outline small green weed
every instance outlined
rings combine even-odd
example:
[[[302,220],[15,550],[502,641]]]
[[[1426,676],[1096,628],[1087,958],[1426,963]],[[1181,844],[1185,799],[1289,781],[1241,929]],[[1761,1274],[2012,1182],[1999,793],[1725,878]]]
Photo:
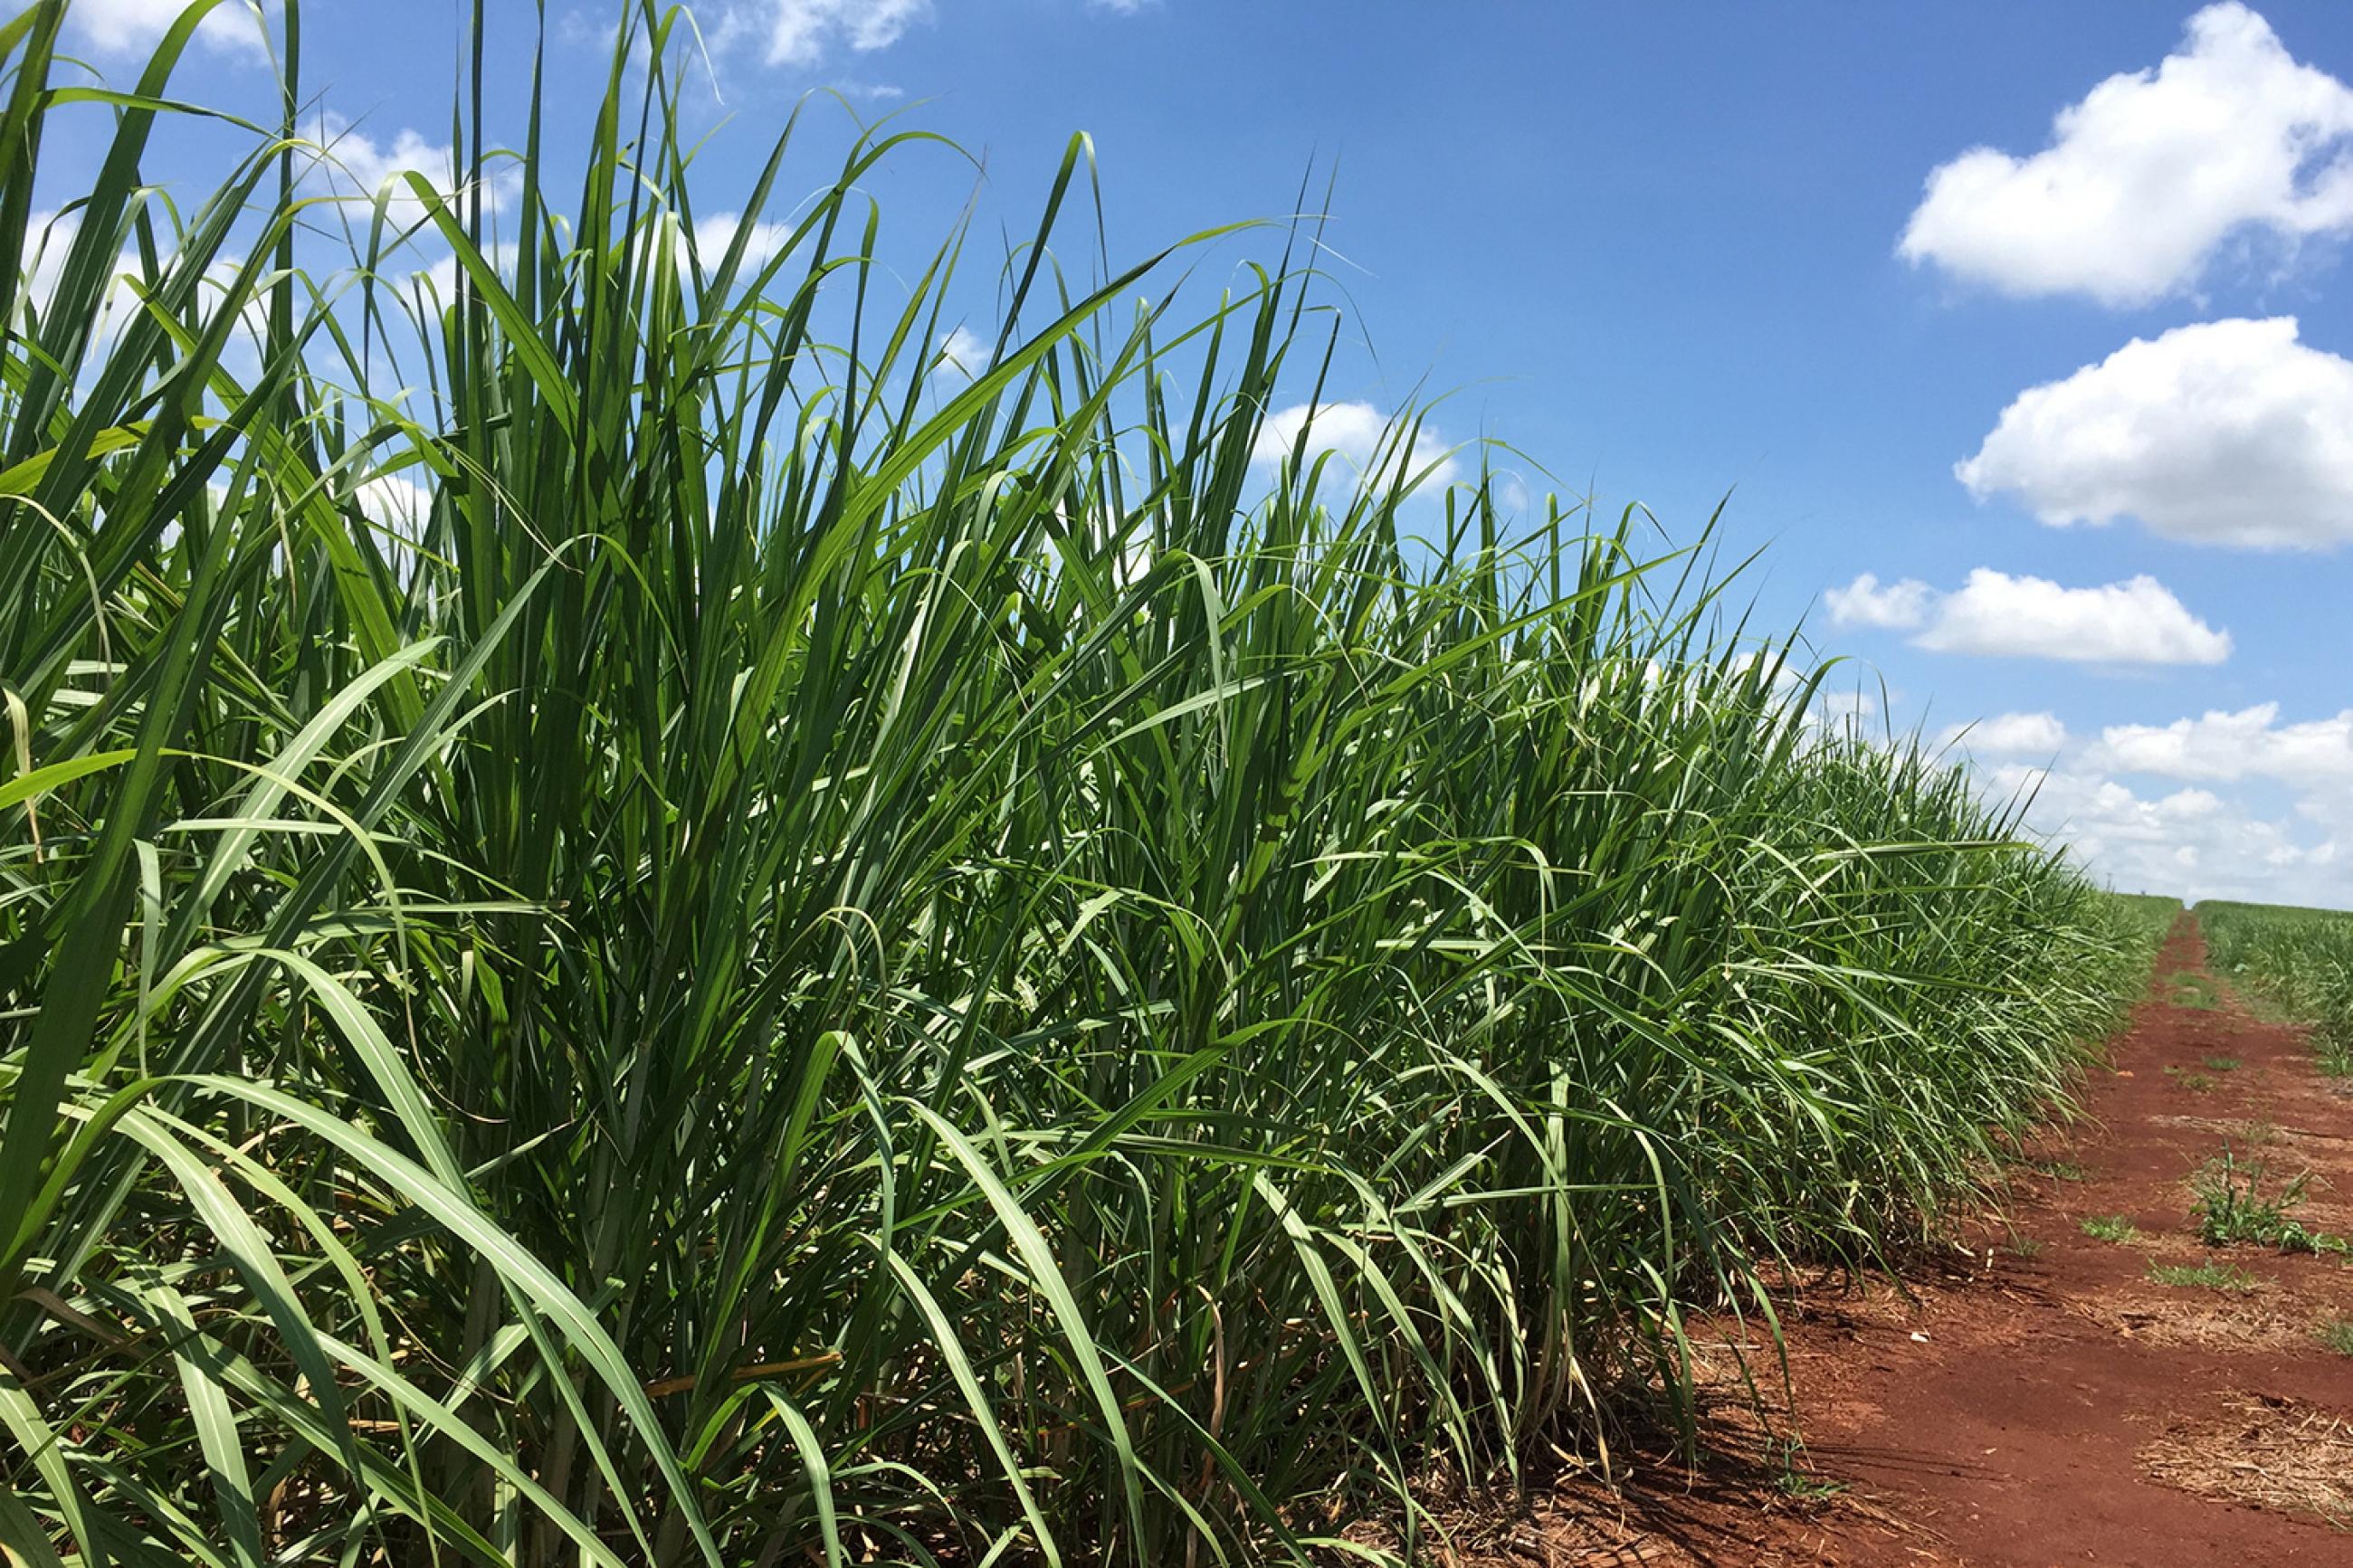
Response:
[[[2316,1030],[2312,1037],[2312,1046],[2319,1070],[2326,1076],[2339,1078],[2353,1077],[2353,1043],[2328,1032]]]
[[[2209,1260],[2197,1265],[2168,1265],[2151,1263],[2147,1276],[2157,1283],[2171,1287],[2203,1289],[2239,1295],[2252,1291],[2256,1284],[2253,1278],[2239,1266]]]
[[[1803,1501],[1813,1502],[1826,1501],[1846,1490],[1849,1483],[1793,1470],[1784,1472],[1776,1483],[1785,1495]]]
[[[2227,1073],[2237,1069],[2242,1064],[2239,1058],[2223,1056],[2210,1056],[2202,1058],[2201,1064],[2207,1070],[2216,1073]]]
[[[2089,1216],[2079,1223],[2083,1233],[2095,1239],[2115,1244],[2128,1244],[2137,1239],[2138,1233],[2136,1226],[2126,1215]]]
[[[2353,1320],[2333,1316],[2317,1329],[2316,1335],[2324,1346],[2338,1354],[2353,1357]]]
[[[2026,1162],[2029,1168],[2044,1176],[2061,1181],[2078,1182],[2084,1179],[2085,1172],[2081,1165],[2070,1160],[2035,1158]]]
[[[2206,975],[2189,971],[2180,971],[2170,976],[2167,982],[2173,1005],[2200,1010],[2211,1010],[2219,1005],[2219,994],[2212,980]]]
[[[1814,1474],[1803,1468],[1804,1449],[1802,1444],[1793,1439],[1776,1439],[1767,1444],[1767,1452],[1779,1469],[1774,1484],[1785,1496],[1809,1502],[1826,1501],[1847,1489],[1847,1483]]]
[[[2227,1143],[2222,1153],[2191,1180],[2195,1198],[2192,1212],[2201,1240],[2210,1247],[2251,1244],[2273,1247],[2283,1252],[2341,1253],[2348,1249],[2346,1239],[2332,1233],[2312,1230],[2289,1215],[2304,1200],[2310,1173],[2299,1174],[2271,1196],[2263,1191],[2269,1172],[2263,1161],[2240,1163]]]

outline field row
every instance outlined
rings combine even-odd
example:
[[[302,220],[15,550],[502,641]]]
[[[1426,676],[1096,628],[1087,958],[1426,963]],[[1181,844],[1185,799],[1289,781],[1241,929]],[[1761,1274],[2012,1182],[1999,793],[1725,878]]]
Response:
[[[1521,518],[1484,471],[1444,488],[1407,422],[1363,470],[1271,435],[1265,411],[1317,382],[1314,277],[1271,268],[1191,314],[1147,267],[1085,290],[1040,264],[1082,154],[1005,275],[1003,342],[969,379],[939,374],[959,233],[913,278],[881,265],[862,188],[891,145],[861,144],[769,255],[699,250],[676,128],[625,67],[565,203],[526,156],[501,247],[478,203],[417,193],[432,246],[458,256],[456,297],[397,289],[379,211],[337,252],[268,138],[178,219],[139,192],[145,143],[176,111],[134,105],[54,268],[11,288],[0,420],[0,649],[16,760],[0,789],[0,1199],[5,1543],[25,1562],[426,1562],[427,1544],[479,1563],[1176,1562],[1303,1555],[1345,1532],[1413,1552],[1432,1484],[1499,1481],[1684,1404],[1683,1313],[1764,1303],[1760,1278],[1788,1258],[1886,1257],[1989,1174],[2133,994],[2171,906],[2113,902],[1936,761],[1824,728],[1785,643],[1748,634],[1690,555],[1546,501]],[[28,224],[55,24],[12,25],[5,233]],[[128,264],[146,303],[91,330]]]
[[[2333,1077],[2353,1076],[2353,913],[2210,900],[2198,905],[2199,921],[2206,934],[2211,964],[2287,1017],[2310,1026],[2310,1038],[2322,1071]]]

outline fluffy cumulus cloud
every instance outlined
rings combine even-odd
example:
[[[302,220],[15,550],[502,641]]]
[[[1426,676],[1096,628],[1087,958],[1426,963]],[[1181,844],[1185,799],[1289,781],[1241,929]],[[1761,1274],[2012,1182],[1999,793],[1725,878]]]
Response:
[[[991,345],[966,326],[958,324],[940,341],[933,371],[934,376],[953,382],[969,381],[987,368],[991,355]]]
[[[1971,572],[1964,586],[1938,600],[1934,617],[1914,641],[1931,651],[2035,657],[2094,663],[2214,664],[2228,658],[2231,637],[2199,620],[2164,586],[2147,575],[2093,588],[2068,588],[2050,580],[1980,568]]]
[[[67,12],[74,29],[93,51],[101,55],[136,55],[150,52],[187,7],[188,0],[78,0]],[[216,52],[259,60],[267,58],[268,47],[262,19],[252,5],[233,0],[214,9],[198,26],[196,40]]]
[[[1828,588],[1823,598],[1835,624],[1841,626],[1863,626],[1898,629],[1918,627],[1926,618],[1929,605],[1937,595],[1929,584],[1913,578],[1883,585],[1875,574],[1864,573],[1846,586]]]
[[[380,473],[362,481],[355,489],[354,500],[362,514],[379,526],[409,540],[417,537],[430,514],[432,493],[410,479],[398,474]]]
[[[2103,525],[2128,515],[2165,536],[2191,542],[2267,549],[2327,549],[2353,539],[2353,362],[2301,343],[2295,319],[2224,320],[2177,328],[2153,340],[2135,340],[2098,363],[2023,393],[2007,407],[1976,455],[1956,466],[1956,474],[1978,499],[2009,493],[2046,523]]]
[[[460,279],[459,264],[454,256],[444,256],[431,264],[410,274],[411,285],[429,289],[432,300],[438,305],[446,306],[456,298]],[[486,247],[487,258],[495,272],[501,279],[512,282],[520,252],[517,246],[511,242],[497,242]]]
[[[1884,705],[1877,693],[1862,686],[1847,689],[1825,685],[1817,689],[1799,721],[1807,729],[1820,735],[1870,741],[1886,734]]]
[[[2116,771],[2153,774],[2176,779],[2211,782],[2269,779],[2303,790],[2353,790],[2353,709],[2322,719],[2280,723],[2280,706],[2274,701],[2234,711],[2213,710],[2163,725],[2123,725],[2105,728],[2090,753],[2094,763]]]
[[[714,273],[745,221],[740,214],[725,211],[696,221],[691,253],[682,228],[670,228],[670,248],[674,264],[683,272],[696,256],[706,275]],[[791,229],[781,223],[755,222],[750,223],[736,276],[736,288],[744,289],[787,242]],[[456,257],[446,255],[409,274],[412,286],[426,286],[438,304],[446,305],[455,298],[461,275]],[[484,248],[496,275],[512,286],[520,252],[516,243],[497,240]]]
[[[28,215],[21,264],[20,289],[16,308],[20,317],[26,312],[47,319],[80,228],[77,215],[36,211]],[[140,294],[127,279],[144,276],[143,267],[136,254],[119,254],[106,287],[99,293],[96,311],[90,320],[91,355],[103,355],[131,324],[140,308]]]
[[[739,46],[753,49],[771,67],[808,68],[821,65],[843,49],[863,54],[889,48],[916,26],[932,22],[935,14],[934,0],[739,0],[717,13],[712,34],[715,52],[723,55]],[[1085,0],[1091,9],[1131,16],[1154,7],[1159,0]],[[898,98],[902,89],[886,84],[846,82],[836,84],[851,97]]]
[[[2168,725],[2124,725],[2079,734],[2051,710],[2001,712],[1933,733],[1931,744],[1968,769],[1980,795],[1998,808],[2017,812],[2024,832],[2066,847],[2096,880],[2122,890],[2353,908],[2353,710],[2328,720],[2284,723],[2274,704],[2238,714],[2212,714]],[[1902,693],[1890,690],[1883,705],[1869,692],[1831,690],[1803,718],[1815,732],[1855,733],[1864,740],[1907,733]]]
[[[2284,720],[2278,703],[2264,703],[2237,711],[2212,711],[2160,724],[2116,724],[2081,737],[2070,733],[2052,713],[2006,714],[1981,722],[1959,742],[1974,763],[1979,787],[1990,799],[2022,805],[2028,827],[2066,845],[2100,878],[2127,890],[2353,907],[2353,709],[2324,718]]]
[[[1289,458],[1305,429],[1308,461],[1325,450],[1341,457],[1360,472],[1378,462],[1393,472],[1406,427],[1367,402],[1338,402],[1312,405],[1302,403],[1273,412],[1263,423],[1253,447],[1253,459],[1269,464]],[[1416,434],[1409,460],[1409,471],[1417,476],[1429,469],[1424,486],[1444,486],[1459,476],[1461,468],[1444,442],[1424,426]]]
[[[1942,745],[1958,745],[1977,756],[2054,755],[2066,744],[2069,737],[2065,725],[2051,711],[1999,713],[1968,724],[1949,726],[1940,736]]]
[[[1944,593],[1913,578],[1883,586],[1871,573],[1824,595],[1834,625],[1914,630],[1913,645],[1936,652],[2039,658],[2103,665],[2221,663],[2231,654],[2231,637],[2199,619],[2158,581],[2146,575],[2094,587],[2071,588],[2047,579],[1978,568],[1958,589]]]
[[[44,313],[59,283],[79,225],[77,216],[36,209],[28,215],[19,265],[19,310],[28,309]],[[111,297],[104,307],[111,310],[114,302]]]
[[[406,127],[383,142],[336,116],[325,115],[313,129],[312,137],[321,152],[307,179],[311,188],[348,203],[350,221],[358,228],[373,220],[368,205],[380,196],[385,201],[386,223],[396,231],[412,228],[427,220],[426,205],[415,195],[407,174],[422,174],[441,202],[453,205],[465,191],[452,145],[435,142]],[[481,191],[487,211],[509,205],[520,188],[519,176],[508,170],[493,169]]]
[[[911,26],[933,18],[932,0],[751,0],[723,14],[719,37],[723,45],[738,37],[749,40],[770,66],[808,67],[819,64],[839,47],[863,53],[885,48],[898,41]]]
[[[729,210],[698,220],[694,226],[694,247],[705,269],[715,269],[740,232],[744,233],[744,251],[738,266],[738,279],[747,278],[772,261],[790,237],[790,226],[780,222],[753,220],[747,226],[742,214]]]
[[[2234,1],[2207,6],[2189,19],[2182,46],[2155,68],[2112,76],[2057,115],[2049,146],[2025,157],[1979,146],[1935,169],[1901,238],[1898,253],[1916,264],[1932,262],[1960,279],[2016,295],[2083,294],[2114,306],[2140,305],[2192,288],[2226,239],[2258,233],[2281,245],[2353,229],[2353,89],[2322,70],[2295,61],[2263,16]]]
[[[78,215],[38,211],[28,213],[16,308],[18,314],[47,315],[80,229]],[[93,363],[106,354],[138,318],[143,291],[164,274],[152,278],[136,252],[119,251],[90,321],[90,354]],[[200,309],[216,310],[237,276],[239,258],[222,255],[208,268],[199,287]],[[267,333],[267,310],[264,300],[249,297],[238,313],[239,333],[229,340],[232,353],[259,347]],[[167,254],[162,258],[166,274],[177,258]]]
[[[2279,818],[2200,786],[2140,790],[2094,769],[2067,764],[2050,769],[2011,763],[1981,773],[1981,787],[1992,799],[2021,801],[2029,827],[2064,844],[2094,876],[2121,890],[2163,893],[2192,900],[2221,897],[2302,903],[2344,904],[2353,898],[2353,859],[2339,853],[2338,841],[2295,820]]]

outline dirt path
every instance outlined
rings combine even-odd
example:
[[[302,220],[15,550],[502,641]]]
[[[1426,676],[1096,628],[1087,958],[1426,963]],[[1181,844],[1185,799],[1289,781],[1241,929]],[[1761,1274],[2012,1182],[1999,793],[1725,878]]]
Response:
[[[1630,1510],[1597,1542],[1591,1516],[1547,1542],[1553,1563],[1906,1564],[2031,1568],[2088,1563],[2171,1568],[2282,1563],[2353,1564],[2353,1357],[2324,1347],[2316,1329],[2353,1314],[2353,1264],[2342,1257],[2286,1256],[2248,1245],[2209,1253],[2191,1225],[2189,1176],[2226,1147],[2286,1177],[2311,1171],[2311,1196],[2293,1214],[2311,1228],[2353,1235],[2353,1097],[2331,1089],[2294,1030],[2259,1022],[2204,973],[2203,942],[2186,916],[2163,948],[2151,991],[2085,1090],[2086,1119],[2047,1152],[2049,1174],[2015,1194],[2007,1225],[1987,1215],[1971,1226],[1978,1247],[1906,1300],[1894,1291],[1810,1292],[1789,1325],[1792,1367],[1809,1455],[1796,1472],[1688,1478],[1663,1466],[1639,1478]],[[2243,1269],[2249,1288],[2227,1290],[2158,1282],[2152,1269],[2211,1262]],[[2122,1242],[2094,1238],[2082,1222],[2122,1216],[2136,1233]]]

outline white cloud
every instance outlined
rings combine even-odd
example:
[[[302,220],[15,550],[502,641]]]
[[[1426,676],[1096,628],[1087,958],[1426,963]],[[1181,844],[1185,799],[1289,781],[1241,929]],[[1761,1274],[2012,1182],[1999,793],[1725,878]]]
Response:
[[[2053,714],[2009,714],[1980,725],[1963,744],[1979,759],[1974,773],[1982,792],[1995,802],[2033,796],[2024,814],[2029,828],[2066,845],[2094,874],[2127,890],[2353,907],[2353,709],[2325,719],[2283,723],[2276,702],[2232,712],[2214,711],[2161,725],[2116,724],[2086,740],[2069,736]],[[2058,744],[2014,751],[2020,762],[2001,763],[1995,742],[2022,739]],[[2292,810],[2253,792],[2287,790]],[[2168,781],[2153,790],[2140,787],[2149,778]]]
[[[1934,619],[1914,641],[1929,651],[2033,657],[2094,663],[2212,664],[2222,662],[2231,652],[2231,637],[2193,616],[2170,592],[2147,574],[2094,588],[2067,588],[2049,580],[1979,568],[1972,571],[1964,587],[1938,600]]]
[[[844,48],[859,54],[875,53],[895,45],[915,26],[934,21],[936,0],[727,0],[713,6],[705,33],[709,51],[723,74],[731,61],[746,56],[770,67],[809,68],[820,67]],[[898,85],[845,78],[828,84],[849,99],[897,100],[905,95]],[[576,10],[565,16],[561,25],[564,37],[572,42],[611,44],[614,28],[593,24]],[[1089,8],[1127,16],[1157,8],[1161,0],[1084,0]]]
[[[2200,621],[2165,586],[2147,575],[2096,587],[2068,588],[2050,580],[1978,567],[1959,589],[1943,594],[1913,578],[1883,587],[1871,573],[1825,594],[1835,625],[1918,629],[1913,646],[1937,652],[2038,658],[2098,664],[2215,664],[2226,659],[2232,645],[2229,635]]]
[[[385,199],[385,222],[395,231],[409,229],[426,220],[426,206],[412,192],[406,174],[422,174],[444,205],[455,203],[465,189],[453,148],[447,142],[434,142],[412,129],[404,128],[382,143],[337,116],[322,115],[311,132],[322,154],[306,177],[310,185],[347,202],[347,218],[358,229],[373,220],[369,206],[381,194]],[[511,204],[520,190],[520,175],[510,170],[494,170],[487,175],[481,191],[485,210],[495,212]]]
[[[1824,686],[1817,689],[1812,700],[1799,720],[1806,729],[1817,734],[1839,738],[1869,739],[1876,731],[1883,732],[1885,728],[1880,698],[1859,686],[1852,690]]]
[[[2192,787],[2144,795],[2085,763],[2052,769],[2009,763],[1979,773],[1980,788],[1997,802],[2033,795],[2024,816],[2030,828],[2064,844],[2093,875],[2122,890],[2163,893],[2192,900],[2221,897],[2296,903],[2343,904],[2353,902],[2353,869],[2337,839],[2310,826],[2272,816],[2207,789]]]
[[[2099,363],[2019,395],[1974,456],[1956,466],[1956,474],[1978,499],[2010,492],[2049,525],[2105,524],[2123,515],[2137,518],[2160,535],[2193,542],[2264,548],[2325,549],[2353,539],[2353,362],[2299,343],[2295,318],[2223,320],[2174,329],[2151,341],[2135,340]]]
[[[78,33],[100,55],[133,55],[150,52],[186,8],[189,0],[79,0],[67,12]],[[248,5],[233,0],[214,9],[199,26],[195,37],[210,50],[258,59],[267,58],[268,46],[261,22]]]
[[[1314,405],[1299,404],[1271,413],[1263,422],[1253,446],[1252,459],[1268,464],[1287,458],[1304,429],[1308,432],[1307,457],[1312,465],[1317,455],[1327,450],[1342,458],[1361,473],[1377,460],[1393,471],[1405,428],[1367,402],[1341,402]],[[1461,466],[1443,442],[1424,425],[1417,434],[1409,461],[1409,473],[1416,475],[1430,468],[1425,485],[1444,487],[1460,475]]]
[[[442,257],[427,266],[410,274],[411,283],[422,282],[430,286],[433,300],[444,308],[455,300],[459,279],[459,268],[455,255]],[[486,247],[485,254],[500,279],[512,282],[520,248],[512,242],[497,242]]]
[[[745,224],[742,214],[731,211],[713,215],[695,223],[695,247],[706,269],[715,268]],[[790,237],[791,227],[780,222],[754,221],[749,226],[744,252],[738,268],[738,278],[748,277],[771,261]]]
[[[379,473],[361,482],[354,490],[353,500],[363,514],[374,521],[405,536],[413,538],[422,528],[430,511],[433,492],[400,474]]]
[[[721,26],[721,37],[745,33],[759,41],[766,65],[805,67],[818,64],[833,46],[841,45],[863,53],[893,45],[913,25],[932,19],[932,0],[754,0],[725,14]]]
[[[2353,228],[2353,89],[2319,69],[2295,62],[2263,17],[2239,3],[2211,5],[2189,19],[2183,46],[2154,69],[2112,75],[2055,117],[2050,146],[2023,159],[1981,145],[1935,169],[1900,240],[1898,253],[1916,264],[1932,260],[1957,277],[2016,295],[2080,293],[2114,306],[2141,305],[2193,286],[2223,240],[2240,231],[2263,231],[2283,244]]]
[[[36,211],[28,214],[16,309],[20,316],[26,311],[47,315],[78,235],[79,220],[76,215]],[[175,263],[174,256],[162,257],[162,270],[152,278],[137,253],[119,252],[91,321],[86,355],[92,363],[104,358],[138,317],[142,289],[161,282]],[[222,255],[206,268],[203,282],[210,290],[198,296],[206,308],[217,308],[242,265],[237,256]],[[268,313],[265,299],[250,297],[240,309],[238,324],[243,339],[231,338],[233,348],[257,348],[266,339]]]
[[[379,531],[374,542],[396,577],[404,581],[411,580],[419,563],[419,551],[431,513],[434,492],[401,473],[379,472],[357,483],[351,497],[359,512]]]
[[[1936,594],[1929,584],[1915,579],[1906,579],[1883,586],[1874,574],[1863,573],[1847,586],[1828,588],[1823,595],[1834,626],[1859,626],[1884,628],[1909,628],[1920,626]]]
[[[2278,703],[2262,703],[2239,711],[2212,711],[2165,724],[2114,724],[2087,738],[2070,734],[2054,713],[2010,713],[1987,720],[1962,739],[1979,790],[1992,802],[2024,802],[2026,826],[2068,847],[2096,876],[2124,889],[2353,908],[2353,708],[2327,718],[2283,723]],[[1944,732],[1948,744],[1961,727]]]
[[[2210,782],[2269,779],[2304,789],[2341,789],[2353,784],[2353,709],[2326,719],[2279,724],[2279,704],[2269,702],[2236,711],[2211,710],[2195,719],[2183,718],[2163,726],[2126,725],[2107,727],[2089,753],[2092,763],[2106,770]]]
[[[991,356],[991,346],[965,326],[957,325],[940,342],[931,374],[937,379],[972,380],[987,368]]]
[[[1978,756],[2033,754],[2054,755],[2067,743],[2068,732],[2063,723],[2051,711],[2007,712],[1988,717],[1972,724],[1949,726],[1940,736],[1940,744],[1947,746],[1957,744]]]
[[[741,215],[726,211],[699,220],[694,226],[694,249],[707,273],[715,269],[744,222]],[[788,225],[755,221],[751,225],[744,258],[739,264],[736,285],[741,288],[784,247],[791,233]],[[460,270],[455,256],[444,256],[410,274],[411,281],[428,284],[440,306],[455,300]],[[486,247],[485,253],[498,275],[512,285],[520,251],[514,242],[500,241]],[[681,227],[669,228],[670,250],[676,266],[683,271],[689,261],[689,249]]]
[[[37,210],[28,213],[19,267],[19,290],[16,308],[21,312],[28,308],[39,315],[46,312],[58,285],[79,229],[78,216]],[[101,310],[111,314],[116,307],[116,294],[123,292],[118,284],[102,300]]]

